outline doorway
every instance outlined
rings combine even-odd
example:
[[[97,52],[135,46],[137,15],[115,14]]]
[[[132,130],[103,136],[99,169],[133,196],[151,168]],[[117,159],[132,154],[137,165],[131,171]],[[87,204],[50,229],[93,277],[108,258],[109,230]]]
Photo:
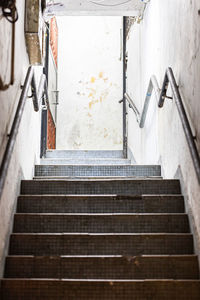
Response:
[[[119,104],[119,100],[123,99],[123,17],[77,16],[71,16],[69,17],[57,17],[58,30],[59,34],[58,39],[58,76],[59,104],[57,108],[56,148],[74,150],[78,149],[83,150],[123,150],[123,105]]]

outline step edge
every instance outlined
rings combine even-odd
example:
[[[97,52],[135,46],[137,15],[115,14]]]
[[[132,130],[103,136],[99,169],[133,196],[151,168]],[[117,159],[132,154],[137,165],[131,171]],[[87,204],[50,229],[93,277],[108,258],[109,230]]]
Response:
[[[20,213],[18,212],[13,215],[15,216],[84,216],[93,217],[98,216],[107,217],[105,216],[112,217],[117,217],[122,216],[126,217],[131,216],[135,217],[140,216],[166,216],[173,217],[178,216],[186,217],[188,216],[187,213],[146,213],[47,213]]]
[[[71,236],[148,236],[146,237],[153,236],[184,236],[193,237],[192,233],[94,233],[76,232],[58,233],[17,233],[13,232],[10,236],[29,236],[27,235],[36,236],[51,236],[49,235],[56,236],[64,236],[62,235]]]
[[[97,255],[10,255],[10,254],[6,256],[6,259],[14,258],[21,259],[33,259],[38,258],[42,259],[43,258],[45,259],[50,258],[48,259],[57,258],[70,258],[68,259],[75,258],[101,258],[105,259],[114,258],[127,258],[131,257],[136,258],[160,258],[167,259],[167,258],[171,259],[172,258],[177,259],[181,258],[180,259],[188,258],[198,259],[198,255],[194,254],[167,254],[159,255],[161,254],[147,255],[148,254],[142,255]]]

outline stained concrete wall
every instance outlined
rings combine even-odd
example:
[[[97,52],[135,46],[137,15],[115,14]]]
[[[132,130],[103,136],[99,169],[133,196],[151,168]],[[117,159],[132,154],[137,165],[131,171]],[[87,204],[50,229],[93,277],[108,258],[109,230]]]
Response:
[[[122,35],[122,17],[65,17],[63,18],[58,18],[59,40],[58,49],[58,76],[59,102],[57,109],[57,140],[56,144],[58,149],[79,149],[88,150],[95,149],[99,150],[103,149],[118,150],[122,149],[122,105],[118,103],[122,96],[122,46],[120,38]]]
[[[200,134],[200,124],[199,120],[200,110],[200,87],[199,83],[200,73],[200,16],[199,14],[200,4],[198,0],[192,0],[188,1],[180,0],[151,0],[146,9],[143,21],[139,24],[135,23],[132,27],[127,45],[129,59],[128,64],[128,91],[141,111],[144,102],[146,91],[151,74],[156,75],[160,88],[163,81],[165,71],[168,66],[172,67],[187,111],[194,129],[194,133],[197,137],[197,142],[199,146]],[[162,163],[164,178],[171,178],[177,177],[181,179],[183,191],[187,199],[186,203],[187,209],[193,222],[193,229],[196,234],[196,246],[200,248],[200,206],[199,199],[200,187],[198,183],[186,140],[185,138],[175,102],[167,99],[163,109],[156,108],[155,97],[152,97],[146,123],[144,129],[139,129],[136,123],[134,114],[130,111],[128,116],[129,128],[129,145],[138,163]],[[169,88],[168,95],[172,94]]]
[[[31,98],[27,100],[20,127],[6,179],[4,190],[0,202],[0,276],[2,275],[5,255],[7,250],[9,234],[12,229],[12,225],[13,213],[15,209],[17,196],[20,191],[20,183],[21,179],[30,179],[33,175],[33,168],[34,164],[39,158],[40,128],[40,113],[34,112]],[[1,160],[4,151],[7,139],[7,134],[9,133],[15,111],[19,98],[21,90],[20,86],[23,84],[29,63],[25,42],[24,33],[24,15],[25,1],[20,0],[16,2],[19,15],[19,19],[16,24],[15,65],[14,84],[5,91],[0,91],[0,100],[1,104],[0,115],[0,156]],[[0,21],[0,75],[4,82],[8,84],[10,77],[10,58],[11,36],[11,24],[3,18]],[[41,70],[37,68],[37,78],[41,75]]]

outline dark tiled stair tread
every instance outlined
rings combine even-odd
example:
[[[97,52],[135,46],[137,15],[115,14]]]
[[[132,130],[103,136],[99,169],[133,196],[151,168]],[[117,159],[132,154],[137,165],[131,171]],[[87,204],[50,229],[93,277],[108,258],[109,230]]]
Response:
[[[158,234],[153,233],[149,234],[145,233],[146,234],[118,233],[115,234],[109,233],[96,234],[92,233],[59,233],[52,234],[30,233],[15,233],[11,235],[10,242],[10,255],[70,255],[74,254],[79,255],[114,255],[118,254],[125,255],[159,254],[193,254],[193,242],[192,235],[187,233],[176,234],[172,233]]]
[[[1,300],[27,300],[31,300],[35,299],[50,300],[60,299],[65,300],[75,300],[79,299],[84,300],[123,300],[135,299],[146,300],[167,300],[172,299],[179,300],[199,300],[200,296],[200,280],[81,280],[79,279],[75,280],[37,279],[3,279],[1,282]]]
[[[113,192],[118,195],[123,194],[131,195],[146,194],[153,194],[157,193],[162,194],[181,194],[180,185],[179,180],[131,180],[133,179],[127,180],[99,180],[101,179],[93,180],[85,180],[87,179],[79,181],[73,180],[30,180],[22,181],[21,186],[21,193],[24,194],[88,194],[113,194]]]
[[[147,278],[156,279],[199,279],[197,256],[193,255],[171,255],[155,256],[147,255],[145,256],[52,256],[48,257],[44,256],[8,256],[6,262],[6,270],[5,277],[10,278],[64,278],[79,279],[80,277],[84,279],[89,279],[93,278],[98,279],[143,279]]]
[[[121,214],[80,214],[15,214],[14,225],[13,232],[51,232],[49,233],[57,232],[95,232],[93,233],[108,232],[114,233],[123,232],[132,232],[136,233],[140,232],[144,233],[155,232],[169,232],[173,233],[177,232],[184,233],[189,232],[189,226],[187,214]]]
[[[83,213],[96,212],[107,213],[111,212],[124,213],[145,213],[184,213],[184,201],[182,195],[138,195],[134,196],[126,195],[128,196],[104,195],[68,195],[70,196],[62,195],[21,195],[18,199],[17,212],[32,213],[30,212],[41,213],[67,213]]]

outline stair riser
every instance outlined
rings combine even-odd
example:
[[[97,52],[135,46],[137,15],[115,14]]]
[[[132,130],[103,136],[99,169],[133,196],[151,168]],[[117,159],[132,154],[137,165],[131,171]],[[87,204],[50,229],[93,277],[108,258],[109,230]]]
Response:
[[[79,279],[103,279],[198,279],[198,266],[197,257],[168,257],[164,258],[160,257],[140,257],[108,258],[73,258],[71,257],[67,258],[54,256],[56,257],[37,257],[27,258],[9,257],[6,261],[6,269],[5,278],[56,278]]]
[[[130,165],[131,163],[131,161],[127,159],[93,159],[61,159],[45,158],[47,159],[42,159],[40,162],[41,165]]]
[[[155,196],[141,197],[126,199],[125,197],[120,200],[119,197],[105,197],[101,196],[97,197],[77,196],[72,197],[58,196],[20,196],[18,200],[17,212],[26,213],[94,213],[160,213],[184,213],[184,202],[182,196]]]
[[[185,233],[189,232],[188,215],[146,215],[124,216],[126,215],[118,216],[111,216],[113,215],[105,216],[96,216],[60,215],[28,215],[15,215],[14,226],[13,231],[17,233],[48,233],[71,232],[78,232],[109,233],[157,233],[155,232],[162,233],[164,232],[169,233]]]
[[[88,151],[80,150],[54,150],[52,151],[47,151],[46,154],[46,158],[88,158],[123,158],[123,151],[119,150],[115,151],[117,150],[111,151],[113,150],[92,150]]]
[[[8,280],[8,279],[1,282],[2,289],[1,300],[28,300],[33,300],[37,299],[48,300],[53,300],[57,299],[62,300],[76,300],[81,299],[94,300],[131,300],[135,299],[140,300],[167,300],[171,299],[192,300],[198,300],[200,297],[200,285],[199,281],[142,281],[128,282],[98,281],[83,281],[45,280]]]
[[[168,234],[162,235],[157,234],[145,235],[93,235],[89,234],[84,235],[74,234],[69,235],[65,234],[50,234],[46,235],[34,234],[12,234],[10,242],[10,255],[132,255],[175,254],[193,254],[193,243],[192,236],[188,234],[178,234],[172,235]]]
[[[63,165],[35,165],[35,176],[72,176],[96,176],[94,177],[101,176],[141,176],[145,177],[156,176],[161,176],[160,166],[141,166],[131,165],[123,166],[125,165],[119,166],[112,166],[106,165],[102,166],[98,165],[94,166],[81,166],[69,165],[71,166]]]
[[[109,194],[126,195],[159,194],[181,194],[179,180],[111,180],[103,181],[99,180],[95,181],[89,180],[82,181],[58,180],[60,181],[52,180],[41,180],[32,181],[26,180],[28,181],[22,181],[21,188],[21,193],[24,194],[63,194]]]

